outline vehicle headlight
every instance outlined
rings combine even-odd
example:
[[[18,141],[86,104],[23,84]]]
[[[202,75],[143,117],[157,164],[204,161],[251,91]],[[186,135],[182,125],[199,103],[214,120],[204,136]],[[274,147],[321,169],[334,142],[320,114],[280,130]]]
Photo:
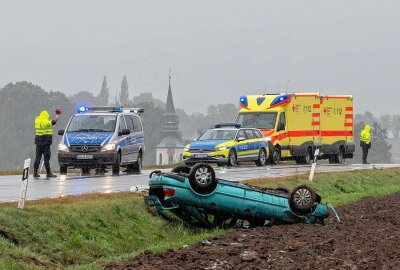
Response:
[[[227,147],[225,146],[223,147],[217,147],[216,150],[219,151],[223,151],[227,150]]]
[[[58,147],[58,151],[63,152],[69,152],[69,150],[68,146],[63,143],[59,143]]]
[[[271,141],[272,138],[270,137],[265,137],[265,139],[267,142]]]
[[[187,148],[186,146],[183,150],[184,152],[188,152],[189,150],[188,146]]]
[[[110,151],[115,150],[116,146],[116,144],[114,143],[108,143],[110,144],[106,144],[105,147],[104,145],[101,151]]]

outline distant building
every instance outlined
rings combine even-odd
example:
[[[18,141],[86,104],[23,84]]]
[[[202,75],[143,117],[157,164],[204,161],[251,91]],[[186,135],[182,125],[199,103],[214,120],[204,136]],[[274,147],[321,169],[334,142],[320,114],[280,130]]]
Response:
[[[165,111],[163,118],[163,125],[162,130],[163,138],[160,144],[156,148],[156,159],[158,165],[168,165],[176,163],[182,161],[182,154],[184,146],[181,142],[180,133],[179,135],[178,126],[179,122],[178,117],[175,111],[171,87],[171,76],[169,76],[169,86],[168,90],[167,101]]]

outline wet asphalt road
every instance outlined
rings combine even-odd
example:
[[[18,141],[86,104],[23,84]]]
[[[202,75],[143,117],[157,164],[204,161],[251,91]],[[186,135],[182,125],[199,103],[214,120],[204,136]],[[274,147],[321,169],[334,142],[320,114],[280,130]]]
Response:
[[[124,191],[130,191],[132,186],[147,186],[149,178],[150,170],[144,170],[141,175],[127,175],[122,173],[118,176],[104,175],[106,176],[86,176],[74,175],[62,176],[49,180],[42,179],[38,180],[34,179],[30,175],[28,185],[27,200],[51,197],[50,198],[68,195],[76,195],[95,192],[106,193]],[[261,167],[251,166],[243,166],[232,168],[216,168],[216,177],[233,181],[240,181],[250,179],[265,177],[281,177],[296,174],[309,173],[311,166],[285,164],[285,165]],[[17,201],[20,193],[21,179],[19,174],[14,176],[0,176],[0,202],[11,201]],[[400,167],[400,164],[383,165],[385,164],[365,165],[356,164],[350,165],[339,165],[319,164],[316,173],[321,172],[349,171],[353,170],[379,168]]]

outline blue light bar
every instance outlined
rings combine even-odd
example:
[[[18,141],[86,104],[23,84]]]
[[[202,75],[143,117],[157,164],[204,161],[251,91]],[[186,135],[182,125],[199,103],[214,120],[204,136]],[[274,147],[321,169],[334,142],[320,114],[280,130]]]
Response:
[[[81,107],[78,107],[77,111],[78,113],[82,113],[88,110],[88,108],[83,106],[79,106]]]
[[[241,128],[242,126],[242,124],[240,123],[216,123],[218,124],[214,124],[214,128],[230,127]]]

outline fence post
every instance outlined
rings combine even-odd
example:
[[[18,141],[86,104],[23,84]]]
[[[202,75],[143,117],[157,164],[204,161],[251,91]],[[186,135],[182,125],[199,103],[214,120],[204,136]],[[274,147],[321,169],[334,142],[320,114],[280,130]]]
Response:
[[[314,155],[314,159],[312,164],[310,173],[309,177],[309,181],[313,181],[316,168],[317,164],[317,161],[320,149],[316,149]]]
[[[20,195],[18,206],[19,209],[24,209],[25,202],[28,184],[29,172],[31,160],[30,158],[29,158],[24,161],[24,167],[22,175],[22,179]]]

